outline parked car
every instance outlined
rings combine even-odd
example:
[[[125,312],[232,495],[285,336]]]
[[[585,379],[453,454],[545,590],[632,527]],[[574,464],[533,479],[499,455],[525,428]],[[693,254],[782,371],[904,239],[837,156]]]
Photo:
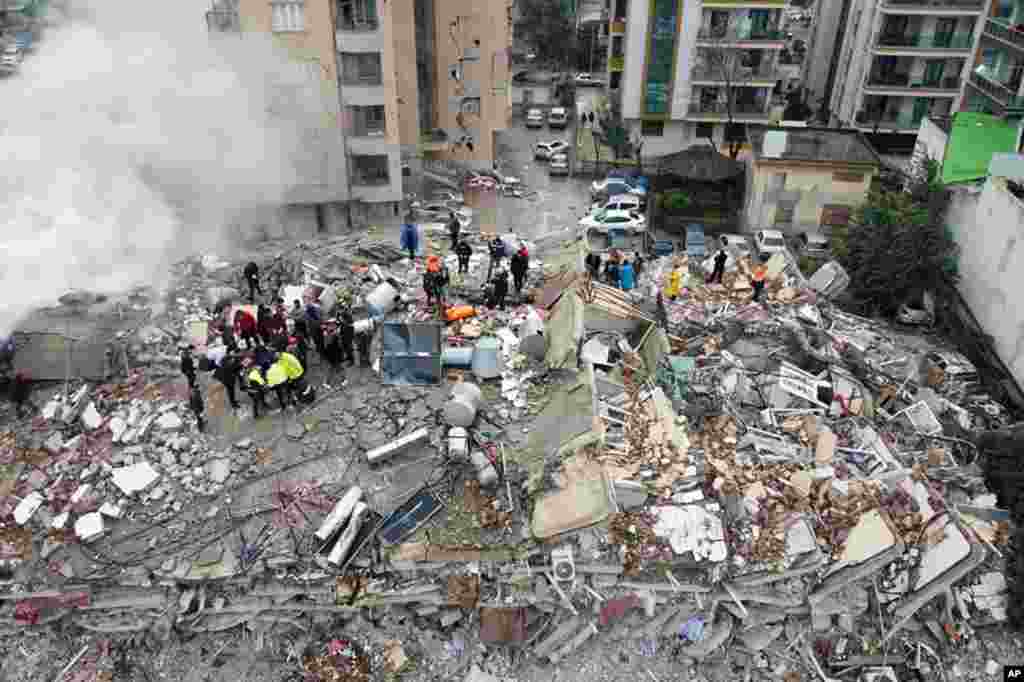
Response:
[[[555,107],[550,110],[548,116],[548,126],[553,129],[564,129],[568,123],[568,117],[567,110],[562,107]]]
[[[579,73],[574,77],[575,84],[580,87],[600,87],[604,85],[604,83],[600,78],[595,78],[589,73]]]
[[[752,253],[752,249],[748,237],[741,234],[727,234],[720,234],[717,240],[720,247],[728,251],[732,250],[741,257],[749,257]]]
[[[535,158],[541,160],[550,160],[553,155],[560,153],[567,153],[569,146],[567,142],[560,140],[554,140],[556,141],[538,143],[535,148]]]
[[[592,215],[582,218],[578,224],[583,229],[605,231],[612,228],[639,230],[646,230],[646,218],[641,214],[625,211],[600,211]]]
[[[819,232],[806,231],[800,233],[794,240],[794,251],[799,255],[804,255],[816,258],[826,258],[829,256],[830,246],[828,238]]]
[[[638,213],[641,211],[641,203],[637,195],[627,194],[611,196],[610,199],[604,202],[595,202],[592,207],[591,214],[601,211],[611,211],[620,210]]]
[[[638,196],[646,198],[646,188],[634,179],[610,176],[602,180],[594,181],[591,186],[591,193],[593,197],[600,195],[610,196],[618,194],[634,194]],[[623,191],[615,191],[619,189]]]
[[[691,223],[686,226],[686,238],[685,240],[686,252],[689,257],[702,260],[707,256],[704,226],[699,223]]]
[[[762,261],[766,261],[775,253],[783,251],[786,247],[784,235],[779,230],[759,230],[755,236],[755,246],[759,256]]]
[[[0,71],[11,73],[19,69],[22,62],[22,54],[20,49],[15,45],[7,45],[0,54]]]
[[[472,210],[464,208],[454,209],[444,202],[424,202],[426,203],[415,202],[412,206],[419,220],[435,222],[448,222],[451,212],[454,212],[460,224],[463,229],[468,228],[472,222]]]
[[[569,171],[568,156],[563,153],[552,155],[549,165],[549,174],[552,176],[569,176]]]
[[[438,202],[464,204],[464,194],[450,191],[434,191],[430,197],[430,201]]]
[[[542,128],[544,124],[544,117],[542,111],[536,108],[528,110],[526,117],[525,126],[528,128]]]

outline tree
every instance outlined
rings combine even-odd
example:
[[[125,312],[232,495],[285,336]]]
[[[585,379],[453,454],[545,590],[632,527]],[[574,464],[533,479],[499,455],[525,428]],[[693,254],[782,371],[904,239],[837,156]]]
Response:
[[[636,146],[630,142],[628,133],[621,116],[621,111],[617,100],[608,101],[604,99],[597,109],[601,128],[601,136],[612,151],[615,160],[630,159],[638,155],[639,151]]]
[[[724,90],[724,107],[727,118],[725,141],[730,159],[736,160],[746,138],[744,125],[735,123],[739,95],[746,89],[742,86],[753,78],[753,67],[745,66],[743,62],[743,52],[720,45],[713,45],[699,49],[697,59],[697,68],[702,78],[724,83],[724,87],[716,88]]]
[[[910,180],[906,191],[873,190],[851,219],[849,227],[836,228],[833,232],[833,252],[851,278],[850,294],[870,312],[892,314],[906,300],[918,297],[925,291],[930,291],[941,300],[957,282],[956,263],[958,248],[944,221],[950,193],[936,180],[935,164],[931,164],[926,178]]]
[[[517,33],[534,46],[539,59],[553,61],[561,65],[575,64],[576,36],[575,26],[570,14],[565,13],[559,3],[551,0],[517,0],[520,17],[517,27]]]

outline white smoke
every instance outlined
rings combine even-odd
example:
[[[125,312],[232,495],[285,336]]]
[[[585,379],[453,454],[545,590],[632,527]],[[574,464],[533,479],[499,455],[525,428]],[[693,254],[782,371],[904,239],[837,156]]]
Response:
[[[189,254],[228,249],[232,237],[224,227],[257,205],[274,204],[295,181],[303,124],[324,114],[318,87],[305,86],[300,97],[290,94],[288,116],[267,113],[276,100],[274,83],[297,73],[265,35],[208,35],[204,15],[209,0],[140,3],[129,0],[74,0],[76,14],[45,33],[34,54],[27,56],[18,75],[0,79],[0,238],[0,333],[8,333],[30,309],[52,303],[71,288],[113,293],[137,284],[154,284],[170,263]]]

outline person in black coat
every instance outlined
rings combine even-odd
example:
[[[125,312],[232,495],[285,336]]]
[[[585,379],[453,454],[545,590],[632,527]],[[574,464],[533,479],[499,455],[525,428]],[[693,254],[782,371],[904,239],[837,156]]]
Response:
[[[499,269],[494,277],[493,284],[493,293],[490,308],[497,308],[501,310],[505,310],[505,299],[507,295],[509,285],[507,273],[503,270]]]
[[[617,287],[619,282],[619,264],[610,258],[605,267],[605,278],[607,283]]]
[[[458,258],[459,268],[459,274],[468,274],[469,263],[472,253],[472,249],[466,240],[461,240],[455,248],[455,252]]]
[[[324,351],[323,355],[332,372],[336,372],[340,369],[343,353],[340,342],[337,325],[333,322],[328,322],[325,324]]]
[[[590,275],[594,279],[598,279],[600,275],[601,259],[599,255],[595,253],[590,253],[586,256],[585,261],[586,267]]]
[[[188,345],[181,348],[180,359],[180,368],[182,373],[186,378],[190,388],[195,388],[197,384],[196,369],[192,353],[192,346]]]
[[[505,257],[505,242],[497,235],[489,244],[489,262],[487,279],[490,280],[495,269],[500,267],[501,260]]]
[[[714,257],[714,265],[710,279],[711,284],[715,282],[721,283],[724,275],[725,267],[728,257],[724,250],[719,250]]]
[[[356,365],[356,360],[353,347],[355,335],[353,316],[349,310],[344,310],[340,316],[339,340],[341,351],[341,361],[352,366]]]
[[[525,247],[518,250],[511,259],[510,266],[517,295],[521,295],[522,289],[525,283],[526,276],[529,266],[529,256]]]
[[[250,290],[250,302],[254,302],[256,293],[263,295],[259,280],[259,266],[254,262],[249,262],[244,268],[243,273]]]
[[[450,214],[447,228],[452,241],[451,248],[455,249],[459,242],[459,238],[461,230],[461,225],[454,211],[453,210]]]
[[[214,376],[225,388],[229,402],[232,408],[237,410],[239,406],[236,394],[236,388],[239,372],[239,364],[235,356],[229,353],[222,359],[220,365],[214,370]]]
[[[206,421],[204,415],[205,406],[203,399],[198,387],[194,386],[191,391],[189,405],[197,420],[197,427],[199,432],[204,432],[206,427]]]

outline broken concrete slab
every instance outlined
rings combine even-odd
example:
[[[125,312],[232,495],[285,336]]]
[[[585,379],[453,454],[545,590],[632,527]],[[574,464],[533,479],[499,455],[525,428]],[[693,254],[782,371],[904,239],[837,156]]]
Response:
[[[639,482],[631,481],[615,480],[613,485],[616,501],[621,509],[626,510],[635,509],[641,507],[646,503],[648,496],[648,492],[646,486]]]
[[[881,511],[876,509],[863,514],[857,524],[850,532],[841,558],[843,562],[859,563],[879,554],[892,546],[896,541],[896,536],[891,527],[891,523]]]
[[[103,417],[98,411],[93,402],[89,402],[81,416],[83,427],[90,431],[97,429],[103,424]]]
[[[180,430],[183,426],[183,421],[178,415],[172,412],[167,412],[157,417],[156,424],[160,429],[161,431],[168,432]]]
[[[210,480],[219,485],[224,484],[227,480],[231,473],[231,464],[230,460],[223,458],[209,460],[206,464],[205,468]]]
[[[160,478],[160,474],[147,461],[129,466],[113,469],[112,474],[113,483],[125,495],[129,496],[146,490]]]
[[[534,535],[539,538],[546,538],[599,523],[609,516],[614,510],[607,478],[600,478],[575,480],[565,489],[546,495],[536,503],[531,521],[531,528]]]
[[[17,506],[14,511],[15,522],[20,526],[25,525],[42,505],[44,501],[43,496],[36,492],[32,492],[23,499]]]
[[[561,624],[549,635],[539,643],[533,647],[533,652],[537,657],[542,658],[547,657],[563,641],[578,631],[583,621],[579,616],[575,616]]]
[[[105,530],[105,524],[102,515],[98,512],[90,512],[80,517],[75,523],[74,527],[76,536],[83,542],[87,543],[96,540],[104,534]]]

